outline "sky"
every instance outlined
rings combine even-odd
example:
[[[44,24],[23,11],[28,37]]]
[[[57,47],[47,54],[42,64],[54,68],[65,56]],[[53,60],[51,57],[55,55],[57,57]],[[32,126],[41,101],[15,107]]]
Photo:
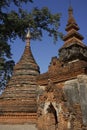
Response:
[[[56,44],[54,44],[53,39],[48,36],[47,33],[44,33],[44,35],[42,39],[42,41],[37,40],[35,41],[31,40],[31,49],[34,57],[36,61],[40,68],[40,72],[43,73],[47,71],[50,64],[51,60],[52,57],[57,56],[58,58],[58,52],[59,48],[65,43],[61,40],[59,38]],[[66,34],[65,29],[67,23],[68,17],[68,8],[70,4],[70,0],[34,0],[34,3],[32,4],[29,3],[29,5],[24,6],[25,10],[31,9],[33,7],[40,7],[38,8],[44,7],[44,6],[49,8],[49,10],[53,13],[61,13],[62,15],[60,21],[61,27],[60,25],[59,31],[63,33],[64,34]],[[84,42],[87,46],[87,14],[87,0],[71,0],[71,4],[73,8],[74,12],[74,17],[77,23],[80,28],[80,29],[79,33],[83,35],[84,37],[83,44]],[[18,62],[22,55],[25,47],[26,43],[24,42],[20,39],[16,39],[11,45],[12,53],[13,54],[12,57],[16,64]]]

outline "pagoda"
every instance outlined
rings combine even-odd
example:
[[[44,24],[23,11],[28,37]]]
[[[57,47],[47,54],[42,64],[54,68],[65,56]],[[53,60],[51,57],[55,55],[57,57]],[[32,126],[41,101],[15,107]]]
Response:
[[[67,32],[67,34],[63,36],[63,39],[64,43],[62,47],[58,50],[58,57],[56,56],[52,57],[50,64],[48,68],[48,71],[46,73],[39,75],[38,79],[39,77],[38,83],[41,84],[46,85],[48,81],[47,79],[52,79],[53,82],[67,81],[68,79],[72,79],[76,77],[78,75],[84,73],[86,73],[87,69],[86,71],[87,63],[87,47],[83,42],[82,40],[85,38],[77,31],[80,29],[73,15],[73,8],[70,6],[68,9],[68,19],[67,24],[65,29]]]
[[[63,38],[64,43],[62,47],[58,50],[58,57],[56,56],[52,57],[49,67],[47,72],[42,74],[38,75],[37,80],[37,82],[39,86],[38,91],[39,91],[38,106],[38,126],[39,130],[86,130],[87,128],[87,46],[82,42],[83,38],[83,36],[78,32],[79,28],[79,27],[74,18],[73,13],[73,8],[70,6],[68,10],[68,21],[65,29],[67,33]]]
[[[36,78],[38,74],[39,76],[39,67],[36,62],[32,54],[31,48],[30,45],[30,38],[31,38],[29,30],[26,36],[26,44],[24,52],[21,58],[17,64],[15,65],[12,78],[11,79],[8,83],[6,87],[6,88],[3,93],[0,97],[0,123],[11,124],[17,124],[32,123],[36,123],[37,115],[37,95],[36,93],[37,89]]]
[[[64,44],[62,47],[61,49],[60,47],[59,54],[60,58],[63,62],[67,62],[75,60],[79,59],[77,60],[82,60],[87,61],[87,46],[84,44],[83,44],[82,40],[85,38],[78,32],[79,28],[73,16],[73,8],[70,6],[68,10],[68,16],[69,14],[68,22],[66,26],[66,29],[64,29],[68,32],[67,33],[63,38]]]

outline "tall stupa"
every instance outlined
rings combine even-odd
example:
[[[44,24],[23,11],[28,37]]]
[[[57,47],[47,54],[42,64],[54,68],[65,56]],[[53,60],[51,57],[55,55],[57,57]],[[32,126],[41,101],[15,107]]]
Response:
[[[15,65],[12,78],[11,79],[8,83],[5,90],[1,96],[0,97],[0,123],[14,124],[16,123],[20,124],[27,123],[36,123],[37,115],[37,98],[36,100],[37,95],[36,92],[37,88],[36,79],[37,75],[39,75],[39,67],[36,62],[32,54],[31,48],[30,45],[30,38],[31,38],[29,30],[26,36],[26,44],[23,55],[22,56],[18,63]]]

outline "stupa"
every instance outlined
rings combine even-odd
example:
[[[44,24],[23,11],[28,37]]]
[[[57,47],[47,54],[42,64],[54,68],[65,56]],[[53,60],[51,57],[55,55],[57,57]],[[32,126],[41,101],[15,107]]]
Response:
[[[37,75],[39,75],[39,67],[36,62],[32,54],[30,44],[30,38],[31,38],[29,30],[26,36],[26,44],[24,52],[21,58],[17,64],[15,65],[12,78],[11,79],[8,83],[5,90],[1,96],[0,97],[0,123],[14,124],[34,123],[36,122],[37,116],[37,97],[36,93],[37,89],[37,85],[36,80]]]
[[[78,32],[79,28],[73,16],[73,10],[71,6],[70,6],[68,10],[69,18],[68,17],[68,22],[66,26],[66,29],[64,29],[68,32],[67,33],[63,38],[64,42],[64,44],[60,50],[59,51],[59,55],[61,59],[63,62],[67,62],[75,60],[79,59],[77,60],[82,60],[87,61],[87,46],[81,41],[85,38]]]

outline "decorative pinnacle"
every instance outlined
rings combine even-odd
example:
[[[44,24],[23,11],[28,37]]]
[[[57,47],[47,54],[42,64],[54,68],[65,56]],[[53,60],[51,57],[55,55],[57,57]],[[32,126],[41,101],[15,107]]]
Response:
[[[28,27],[28,31],[26,35],[26,46],[30,46],[30,41],[31,37],[29,28]]]
[[[69,18],[68,17],[68,22],[69,24],[73,23],[77,23],[76,22],[73,16],[73,9],[71,5],[68,10]]]
[[[28,31],[26,37],[27,38],[29,38],[30,40],[31,37],[29,28],[28,27]]]
[[[69,17],[72,17],[73,15],[73,8],[70,6],[68,10],[69,14]]]

